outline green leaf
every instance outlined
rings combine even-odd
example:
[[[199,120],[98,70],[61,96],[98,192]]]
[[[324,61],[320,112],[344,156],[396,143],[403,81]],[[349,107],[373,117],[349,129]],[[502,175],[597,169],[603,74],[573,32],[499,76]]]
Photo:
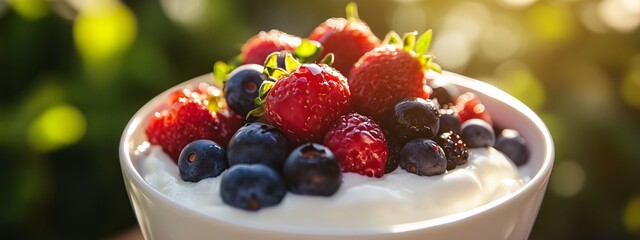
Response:
[[[394,31],[390,31],[385,37],[383,41],[383,44],[390,44],[395,45],[399,47],[402,47],[402,40],[398,34]]]
[[[334,59],[335,57],[333,53],[328,53],[321,61],[321,63],[331,66],[334,62]]]
[[[416,41],[417,30],[412,32],[409,32],[404,34],[403,39],[403,50],[407,52],[408,52],[412,51],[415,45]]]
[[[207,108],[212,112],[217,112],[219,108],[221,100],[220,96],[212,96],[207,99],[208,101]]]
[[[346,6],[345,8],[347,19],[349,22],[358,21],[360,20],[357,8],[357,4],[354,2],[349,2]]]
[[[302,39],[301,43],[294,51],[295,56],[299,59],[300,62],[305,63],[313,62],[320,54],[322,51],[322,47],[320,43],[316,41],[311,40],[304,38],[306,39]]]
[[[259,89],[259,95],[258,97],[263,99],[266,98],[266,97],[268,93],[275,83],[271,81],[263,81]]]
[[[285,63],[286,71],[289,73],[298,68],[301,64],[293,57],[291,53],[287,53],[285,56]]]
[[[264,109],[263,107],[259,107],[257,108],[252,110],[247,114],[246,119],[248,119],[252,116],[259,118],[263,116],[264,116]]]
[[[427,66],[428,68],[438,73],[442,73],[442,70],[438,63],[433,62],[433,58],[432,58],[428,60]]]
[[[267,67],[268,68],[277,68],[277,58],[279,54],[279,52],[274,52],[270,54],[269,54],[265,60],[264,67],[266,72]]]
[[[419,55],[423,55],[427,53],[429,49],[431,40],[432,40],[432,31],[430,28],[429,30],[422,34],[418,39],[416,45],[416,53]]]
[[[221,61],[217,61],[214,65],[213,67],[213,71],[214,81],[219,83],[221,87],[222,86],[226,80],[226,75],[230,72],[229,67],[227,64]]]

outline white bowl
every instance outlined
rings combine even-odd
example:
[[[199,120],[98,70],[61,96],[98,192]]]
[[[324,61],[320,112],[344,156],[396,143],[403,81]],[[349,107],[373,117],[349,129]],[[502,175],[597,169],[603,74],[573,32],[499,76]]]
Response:
[[[518,169],[525,177],[531,179],[522,187],[513,193],[468,211],[442,217],[411,223],[381,227],[359,228],[348,231],[334,231],[330,230],[309,232],[287,228],[269,229],[245,226],[229,221],[223,216],[209,216],[181,205],[153,188],[143,179],[134,166],[140,158],[136,151],[138,147],[146,141],[144,126],[151,115],[162,107],[171,92],[189,85],[194,86],[201,82],[212,82],[211,74],[201,76],[178,85],[155,97],[141,108],[132,118],[124,130],[120,144],[120,160],[124,181],[139,224],[146,239],[275,239],[467,239],[527,239],[533,226],[548,183],[553,163],[554,151],[553,144],[549,131],[541,120],[534,112],[512,96],[488,84],[446,71],[442,76],[458,86],[461,92],[469,91],[474,92],[491,113],[494,124],[518,130],[527,141],[530,152],[529,162]]]

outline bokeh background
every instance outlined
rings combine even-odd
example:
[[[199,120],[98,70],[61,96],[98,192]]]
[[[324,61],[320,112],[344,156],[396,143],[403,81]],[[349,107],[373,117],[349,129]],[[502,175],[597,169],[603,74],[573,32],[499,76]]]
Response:
[[[118,160],[118,139],[129,118],[150,98],[177,83],[211,71],[214,61],[233,58],[245,40],[259,31],[275,28],[303,37],[328,17],[344,16],[345,0],[311,1],[276,0],[160,0],[152,1],[86,0],[0,0],[0,239],[87,239],[135,236],[135,219],[125,192]],[[358,1],[361,16],[381,39],[389,29],[400,32],[433,29],[435,36],[433,50],[443,68],[489,82],[516,96],[537,112],[548,125],[555,140],[556,162],[548,190],[530,239],[640,239],[640,34],[640,0],[391,0]]]

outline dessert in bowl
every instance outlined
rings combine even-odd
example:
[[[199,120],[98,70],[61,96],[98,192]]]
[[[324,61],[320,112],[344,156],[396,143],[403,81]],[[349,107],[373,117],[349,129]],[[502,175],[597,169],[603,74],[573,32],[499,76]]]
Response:
[[[368,217],[365,213],[351,217],[355,224],[342,227],[328,226],[324,224],[301,226],[295,223],[285,224],[276,220],[247,221],[254,214],[269,214],[271,209],[265,209],[258,212],[245,212],[218,203],[224,210],[218,213],[205,207],[182,203],[180,197],[175,198],[165,191],[145,180],[145,173],[141,171],[150,154],[167,156],[150,146],[145,135],[144,126],[154,112],[160,110],[170,93],[186,86],[211,81],[211,74],[202,76],[179,85],[157,96],[139,110],[133,117],[125,129],[121,142],[120,157],[125,183],[140,225],[146,238],[153,239],[179,239],[185,236],[195,239],[253,239],[257,237],[264,239],[420,239],[427,237],[433,239],[526,239],[533,225],[547,185],[553,163],[553,144],[549,133],[542,121],[535,113],[515,98],[488,84],[445,71],[442,76],[455,85],[462,91],[474,92],[492,114],[492,119],[495,124],[515,129],[527,140],[530,155],[527,163],[518,167],[518,172],[522,185],[504,195],[475,207],[463,211],[436,217],[426,217],[422,220],[393,224],[364,226],[357,223]],[[294,219],[300,217],[302,222],[307,223],[315,216],[299,212],[292,213]],[[176,166],[174,165],[173,173],[174,179],[178,175]],[[324,202],[321,200],[308,206],[316,206]],[[216,205],[214,194],[209,204]],[[460,197],[472,193],[459,193]],[[335,220],[349,223],[349,220]],[[455,192],[456,188],[445,191]],[[214,191],[209,189],[200,189],[204,191]],[[174,195],[182,195],[179,191]],[[211,188],[217,187],[211,183]]]
[[[125,183],[144,236],[150,239],[424,239],[524,239],[529,234],[545,191],[553,160],[553,146],[547,129],[538,117],[521,102],[490,85],[449,72],[442,72],[428,52],[431,33],[406,33],[402,39],[392,31],[381,43],[355,14],[355,5],[347,6],[348,19],[330,19],[314,30],[308,39],[302,39],[274,30],[258,34],[243,45],[240,59],[244,65],[233,70],[235,64],[215,63],[214,72],[182,83],[153,98],[135,114],[125,129],[121,140],[120,157]],[[265,59],[264,66],[253,64]]]

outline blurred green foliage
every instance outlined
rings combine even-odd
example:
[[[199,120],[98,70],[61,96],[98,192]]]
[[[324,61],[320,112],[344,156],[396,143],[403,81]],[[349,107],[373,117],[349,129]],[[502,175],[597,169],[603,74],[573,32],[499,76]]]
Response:
[[[211,71],[213,62],[233,58],[244,41],[261,30],[276,28],[303,37],[328,17],[343,16],[344,0],[316,1],[270,0],[258,3],[247,0],[161,0],[157,1],[79,0],[2,0],[0,6],[0,112],[0,239],[31,239],[35,238],[78,239],[111,237],[136,225],[123,185],[118,159],[119,136],[129,118],[150,98],[177,83]],[[539,113],[550,128],[556,144],[556,167],[530,239],[640,239],[640,159],[637,149],[640,132],[640,2],[632,0],[484,0],[470,1],[400,0],[394,1],[359,1],[360,15],[380,38],[389,30],[403,31],[434,29],[434,52],[442,68],[487,81],[511,93]]]

